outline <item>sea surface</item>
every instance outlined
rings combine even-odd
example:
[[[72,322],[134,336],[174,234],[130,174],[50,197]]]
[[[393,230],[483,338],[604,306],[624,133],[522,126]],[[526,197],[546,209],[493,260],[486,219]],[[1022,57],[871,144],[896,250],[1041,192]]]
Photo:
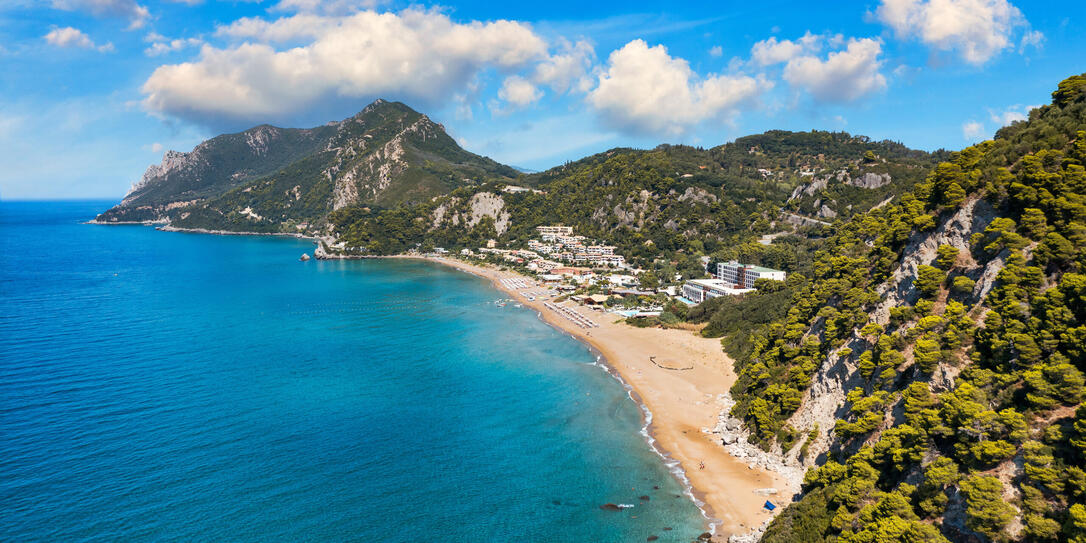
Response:
[[[81,224],[112,203],[110,202],[0,202],[0,541],[204,541],[571,542],[690,541],[702,531],[702,515],[642,436],[642,414],[621,385],[600,368],[586,346],[544,324],[532,310],[494,304],[501,294],[480,278],[437,265],[408,261],[298,262],[313,244],[298,239],[159,232],[147,226],[101,226]],[[618,512],[600,510],[608,502],[635,505]]]

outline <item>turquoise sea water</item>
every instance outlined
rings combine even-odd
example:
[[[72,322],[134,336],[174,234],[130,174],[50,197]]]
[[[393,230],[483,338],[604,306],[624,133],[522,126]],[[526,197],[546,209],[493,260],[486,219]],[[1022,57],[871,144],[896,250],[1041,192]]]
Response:
[[[479,278],[431,264],[405,261],[298,262],[312,244],[303,240],[168,233],[141,226],[98,226],[79,224],[110,206],[109,202],[0,203],[0,541],[571,541],[690,541],[703,529],[700,513],[640,435],[641,413],[620,385],[597,366],[585,346],[545,325],[530,310],[492,304],[501,294]],[[605,502],[636,505],[619,513],[599,509]]]

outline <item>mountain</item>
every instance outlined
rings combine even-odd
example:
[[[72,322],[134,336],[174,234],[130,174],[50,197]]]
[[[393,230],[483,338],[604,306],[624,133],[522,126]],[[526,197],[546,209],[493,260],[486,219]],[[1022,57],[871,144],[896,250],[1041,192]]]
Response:
[[[348,253],[390,254],[429,244],[448,248],[477,247],[483,240],[526,241],[540,224],[567,224],[588,237],[605,239],[636,265],[652,266],[659,259],[662,271],[674,266],[689,273],[702,273],[701,255],[722,259],[738,257],[795,271],[811,260],[807,231],[824,229],[830,222],[866,210],[895,195],[907,192],[939,161],[950,154],[920,152],[889,141],[878,142],[841,132],[795,132],[773,131],[709,149],[664,144],[652,150],[617,148],[518,179],[463,187],[433,200],[395,209],[344,208],[331,216],[336,234]],[[786,233],[794,230],[803,235],[769,246],[754,242],[759,236],[773,232]]]
[[[396,206],[420,201],[486,180],[511,178],[520,174],[515,170],[461,149],[439,124],[401,103],[377,100],[352,118],[311,129],[286,129],[263,125],[239,133],[219,136],[201,143],[189,153],[167,152],[160,165],[151,166],[120,204],[97,217],[97,222],[159,221],[182,227],[261,232],[315,232],[329,212],[351,205]]]
[[[1028,119],[1001,129],[993,139],[954,153],[893,202],[837,223],[819,249],[809,272],[741,299],[721,301],[713,318],[724,333],[745,328],[740,340],[728,336],[723,343],[735,359],[739,378],[731,393],[736,404],[721,428],[732,452],[796,476],[802,494],[767,527],[761,540],[768,542],[975,541],[1086,541],[1086,282],[1086,74],[1061,81],[1050,104],[1033,110]]]

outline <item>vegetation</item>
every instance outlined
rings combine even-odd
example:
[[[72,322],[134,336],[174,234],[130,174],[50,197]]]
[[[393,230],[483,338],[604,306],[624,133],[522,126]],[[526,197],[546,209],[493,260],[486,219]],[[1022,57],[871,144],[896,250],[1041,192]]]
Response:
[[[833,429],[829,460],[806,475],[803,498],[784,511],[766,532],[765,541],[1086,541],[1086,305],[1086,78],[1078,75],[1061,83],[1050,105],[1032,111],[1029,120],[1001,129],[996,138],[954,154],[897,201],[839,224],[815,255],[810,279],[792,293],[786,314],[760,327],[746,342],[754,348],[730,347],[741,377],[732,392],[737,401],[733,413],[746,421],[756,441],[768,448],[776,446],[818,368],[838,364],[852,368],[862,385],[848,392],[842,417]],[[961,243],[942,236],[930,263],[916,262],[911,249],[961,212],[988,222]],[[905,301],[879,317],[883,291],[898,293]],[[983,273],[986,268],[999,271],[994,278]],[[973,294],[983,284],[983,299]]]
[[[704,276],[703,255],[717,261],[735,258],[791,271],[801,271],[812,262],[813,249],[820,241],[820,226],[796,228],[796,235],[779,237],[771,246],[754,242],[758,236],[771,232],[792,230],[793,226],[780,220],[782,209],[806,200],[827,199],[818,191],[792,199],[794,189],[811,181],[812,172],[827,176],[840,170],[855,173],[893,169],[894,182],[875,190],[849,186],[856,191],[839,197],[834,204],[842,215],[871,206],[881,197],[902,192],[918,181],[939,156],[912,150],[893,142],[876,142],[842,133],[774,131],[710,149],[665,145],[649,151],[617,149],[536,174],[454,190],[449,195],[412,206],[384,209],[371,206],[342,209],[330,218],[341,241],[369,254],[389,254],[427,245],[454,249],[476,246],[481,240],[495,238],[502,242],[522,243],[535,236],[535,225],[562,224],[573,226],[579,234],[609,242],[632,263],[647,268],[660,278]],[[485,193],[500,195],[504,213],[508,213],[508,227],[499,233],[488,219],[471,223],[473,197]],[[507,185],[533,187],[536,191],[502,192]],[[864,162],[866,152],[879,156],[877,163]]]

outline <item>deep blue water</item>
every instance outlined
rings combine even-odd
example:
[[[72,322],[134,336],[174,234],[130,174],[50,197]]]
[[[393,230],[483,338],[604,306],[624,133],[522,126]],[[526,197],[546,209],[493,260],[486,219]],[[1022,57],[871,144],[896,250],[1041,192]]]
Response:
[[[619,384],[593,363],[594,357],[583,345],[545,325],[530,310],[492,304],[500,294],[479,278],[431,264],[405,261],[299,262],[297,256],[313,247],[303,240],[168,233],[141,226],[81,225],[111,202],[0,203],[0,541],[140,540],[323,541],[643,541],[652,534],[664,541],[691,541],[702,529],[700,514],[639,434],[641,413]],[[619,513],[599,510],[605,502],[638,504]]]

